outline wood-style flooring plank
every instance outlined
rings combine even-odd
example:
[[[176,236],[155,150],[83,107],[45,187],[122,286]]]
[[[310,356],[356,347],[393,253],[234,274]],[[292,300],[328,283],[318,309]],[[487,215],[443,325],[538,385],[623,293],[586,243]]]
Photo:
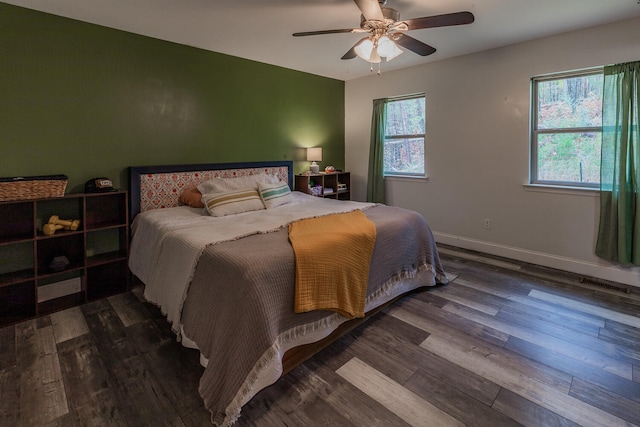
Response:
[[[635,425],[640,425],[640,402],[632,401],[619,396],[612,392],[577,378],[575,378],[571,386],[570,395],[576,397],[582,401],[611,413],[615,414],[619,417]]]
[[[511,313],[505,311],[501,311],[497,318],[515,324],[532,329],[565,341],[568,343],[574,344],[613,358],[623,363],[640,363],[640,345],[635,345],[631,343],[625,343],[625,345],[615,345],[611,342],[613,338],[605,338],[611,333],[603,328],[599,328],[598,333],[594,335],[590,333],[584,334],[583,331],[578,331],[574,328],[568,328],[563,324],[559,324],[543,319],[532,319],[528,315]]]
[[[330,426],[337,426],[354,427],[359,425],[358,423],[354,424],[333,406],[323,399],[321,395],[317,393],[309,383],[313,378],[303,377],[299,374],[284,377],[274,385],[274,389],[278,390],[279,396],[287,396],[287,399],[280,399],[276,400],[276,405],[288,414],[289,417],[294,421],[294,425],[306,426],[307,425],[312,425],[319,420],[324,424]]]
[[[446,427],[447,426],[464,426],[464,424],[404,387],[390,379],[356,358],[355,357],[336,372],[363,392],[377,401],[382,405],[396,414],[412,426],[424,426],[429,425]]]
[[[429,303],[432,298],[440,298],[440,297],[426,293],[416,295],[416,298],[403,300],[396,304],[396,309],[405,306],[410,310],[415,310],[415,316],[423,320],[428,319],[434,324],[457,328],[472,336],[478,337],[499,346],[503,345],[509,337],[509,334],[494,328],[485,326],[448,312],[443,310],[438,309]],[[396,317],[393,311],[389,312]],[[448,301],[444,306],[450,304]]]
[[[363,361],[397,382],[403,383],[411,377],[418,368],[417,364],[419,359],[415,354],[417,347],[403,340],[402,335],[395,335],[375,326],[375,322],[358,329],[360,330],[355,334],[355,339],[349,346],[351,351],[359,354],[359,358]]]
[[[437,288],[432,291],[432,294],[436,295],[448,300],[448,301],[457,303],[492,316],[497,314],[499,312],[501,305],[492,300],[490,295],[480,295],[476,292],[470,292],[465,290],[465,288],[453,285],[444,287]]]
[[[149,371],[157,381],[159,389],[171,404],[173,409],[186,424],[188,420],[196,425],[203,425],[210,422],[210,413],[204,409],[202,400],[198,392],[199,379],[204,371],[199,362],[199,351],[182,347],[180,343],[172,341],[162,343],[157,347],[144,353],[143,357]],[[181,379],[176,382],[176,378]],[[193,391],[188,394],[188,390]]]
[[[16,344],[15,325],[0,328],[0,372],[15,367],[17,358],[16,355]]]
[[[79,307],[74,307],[65,310],[53,313],[49,316],[52,324],[56,343],[61,343],[65,341],[88,333],[89,331],[84,317]]]
[[[627,347],[640,352],[640,328],[636,328],[617,322],[610,320],[606,320],[604,327],[600,329],[599,338],[623,347]]]
[[[16,426],[20,425],[20,392],[21,374],[18,368],[14,367],[0,370],[0,426]]]
[[[555,388],[539,382],[528,376],[528,372],[506,367],[496,359],[488,357],[463,341],[431,334],[422,344],[423,347],[461,366],[480,374],[507,389],[578,424],[596,427],[628,427],[626,421],[600,409],[592,406]]]
[[[506,320],[510,318],[525,320],[530,324],[536,324],[541,323],[547,325],[553,325],[560,326],[566,330],[597,338],[599,335],[604,323],[596,324],[585,323],[584,321],[543,309],[539,307],[534,307],[513,301],[507,301],[501,308],[496,317]]]
[[[532,343],[513,337],[511,337],[505,346],[505,348],[528,359],[533,360],[571,375],[575,378],[579,378],[597,385],[601,387],[614,392],[620,396],[639,402],[640,402],[640,383],[610,373],[579,361],[575,359],[552,351]]]
[[[467,388],[464,384],[454,384],[449,381],[435,369],[419,369],[403,386],[448,414],[460,421],[466,426],[499,426],[503,427],[518,426],[518,423],[491,407],[491,402],[487,404],[472,397]],[[490,387],[499,392],[500,387],[492,383]],[[497,393],[492,397],[495,400]]]
[[[354,393],[353,386],[335,372],[338,368],[332,369],[319,358],[314,358],[295,370],[294,377],[299,378],[304,378],[306,383],[324,400],[353,424],[357,426],[398,427],[406,427],[409,425],[397,415],[390,411],[381,409],[377,402],[364,393]],[[350,359],[355,357],[351,354],[344,355]],[[349,361],[345,360],[340,367]]]
[[[104,364],[100,354],[89,334],[85,334],[64,341],[58,345],[60,362],[68,395],[68,399],[73,419],[80,425],[94,426],[109,425],[126,425],[126,419],[117,396],[117,384],[113,381],[107,368]]]
[[[527,427],[553,426],[556,427],[579,427],[580,425],[573,422],[507,389],[502,388],[495,401],[491,407],[501,412],[515,421]]]
[[[529,378],[559,390],[564,393],[568,393],[572,379],[571,375],[548,366],[529,359],[520,357],[513,353],[491,343],[469,335],[457,329],[444,324],[429,321],[426,317],[429,307],[414,301],[408,301],[403,307],[393,312],[393,316],[410,323],[431,333],[430,337],[434,334],[459,342],[463,342],[474,349],[475,353],[480,354],[485,358],[495,360],[497,364],[513,371],[525,372]],[[459,364],[446,357],[442,357],[446,360],[457,365],[462,368],[467,369],[481,376],[489,381],[496,383],[483,374],[478,374],[472,367]],[[424,344],[428,338],[420,346],[430,351]],[[424,313],[425,317],[420,316],[415,313]],[[441,357],[439,353],[431,352]]]
[[[477,323],[516,337],[535,343],[548,349],[554,351],[567,355],[591,365],[623,377],[630,379],[632,374],[631,367],[631,363],[618,360],[614,357],[591,349],[588,346],[578,345],[550,335],[528,328],[502,321],[491,316],[487,316],[483,313],[473,311],[464,307],[449,304],[443,309]],[[598,342],[596,345],[600,346]]]
[[[120,391],[118,396],[120,408],[125,412],[127,418],[137,417],[141,424],[152,424],[158,420],[164,420],[167,424],[179,426],[183,424],[175,410],[170,399],[168,399],[157,379],[150,370],[143,357],[137,350],[136,346],[117,314],[107,299],[92,302],[81,307],[83,311],[91,334],[101,357],[106,360],[110,376]]]
[[[544,292],[537,290],[532,290],[529,295],[530,297],[545,301],[571,309],[595,315],[607,319],[613,320],[636,328],[640,328],[640,317],[623,313],[606,308],[598,306],[594,304],[589,304],[565,297],[552,294],[548,292]]]
[[[510,302],[513,302],[521,306],[527,306],[545,313],[549,313],[562,318],[566,319],[572,323],[576,322],[580,324],[588,325],[599,328],[604,327],[605,321],[601,318],[564,308],[539,300],[531,298],[527,295],[516,295],[504,289],[495,286],[477,282],[469,281],[461,278],[456,281],[456,284],[459,285],[501,297]],[[506,306],[511,306],[508,302]],[[564,320],[562,323],[565,324]]]
[[[459,390],[463,390],[466,395],[490,407],[501,387],[466,369],[462,369],[458,366],[418,346],[429,334],[419,329],[392,316],[384,315],[378,318],[375,324],[371,326],[371,332],[385,337],[389,334],[399,337],[404,336],[400,331],[407,330],[407,326],[414,330],[420,330],[423,339],[416,343],[414,348],[403,349],[403,357],[419,368],[409,380],[410,381],[421,371],[428,371],[433,378]],[[382,339],[380,345],[384,345],[385,339]]]
[[[60,369],[57,352],[55,352],[55,340],[53,336],[53,330],[51,325],[41,329],[37,328],[38,321],[34,319],[16,325],[17,350],[18,358],[17,367],[20,373],[20,416],[21,424],[28,425],[42,425],[64,415],[69,412],[64,385]]]
[[[124,326],[127,327],[151,318],[149,311],[142,306],[136,296],[131,293],[122,293],[109,297],[108,300],[118,315]]]

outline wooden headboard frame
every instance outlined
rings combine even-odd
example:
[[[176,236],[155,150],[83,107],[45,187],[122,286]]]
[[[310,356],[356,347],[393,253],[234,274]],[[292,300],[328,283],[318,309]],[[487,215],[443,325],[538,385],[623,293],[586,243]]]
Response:
[[[153,209],[179,206],[178,200],[183,188],[190,184],[198,184],[214,177],[230,177],[251,175],[264,172],[277,175],[282,180],[287,182],[292,189],[293,182],[293,166],[292,161],[268,161],[264,162],[218,163],[205,164],[173,165],[129,167],[130,224],[138,213]]]

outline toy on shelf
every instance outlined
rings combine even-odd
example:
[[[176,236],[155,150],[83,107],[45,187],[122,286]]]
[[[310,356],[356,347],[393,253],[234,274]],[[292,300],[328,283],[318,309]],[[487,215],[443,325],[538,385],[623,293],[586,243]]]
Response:
[[[45,235],[53,235],[56,231],[61,229],[74,231],[78,230],[80,224],[80,220],[62,220],[56,215],[52,215],[49,220],[48,223],[43,226],[42,230]]]

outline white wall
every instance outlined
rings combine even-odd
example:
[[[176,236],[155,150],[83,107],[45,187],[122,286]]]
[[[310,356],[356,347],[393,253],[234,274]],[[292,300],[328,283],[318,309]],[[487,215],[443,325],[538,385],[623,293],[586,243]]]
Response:
[[[427,124],[427,180],[386,180],[386,204],[417,210],[426,218],[439,242],[628,284],[640,286],[640,269],[616,267],[596,257],[594,252],[599,216],[599,197],[597,192],[571,192],[535,191],[522,186],[528,182],[529,155],[530,79],[534,75],[640,60],[640,19],[634,19],[432,63],[399,71],[385,72],[382,63],[382,74],[346,82],[346,170],[351,172],[353,199],[365,201],[372,99],[421,92],[426,94]],[[490,231],[483,228],[483,218],[490,218],[492,223]]]

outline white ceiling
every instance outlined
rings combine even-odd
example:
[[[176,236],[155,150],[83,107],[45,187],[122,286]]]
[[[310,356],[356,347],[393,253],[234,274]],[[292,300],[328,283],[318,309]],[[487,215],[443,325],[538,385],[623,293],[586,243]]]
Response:
[[[353,0],[53,0],[2,0],[7,3],[165,40],[345,81],[370,75],[369,64],[358,58],[347,60],[339,59],[364,35],[345,33],[292,38],[294,32],[359,27],[360,12]],[[409,31],[408,34],[438,49],[435,54],[425,57],[407,51],[390,62],[381,64],[382,72],[402,68],[578,29],[640,16],[640,0],[388,0],[387,6],[398,10],[403,19],[470,10],[475,16],[475,22],[470,25]]]

